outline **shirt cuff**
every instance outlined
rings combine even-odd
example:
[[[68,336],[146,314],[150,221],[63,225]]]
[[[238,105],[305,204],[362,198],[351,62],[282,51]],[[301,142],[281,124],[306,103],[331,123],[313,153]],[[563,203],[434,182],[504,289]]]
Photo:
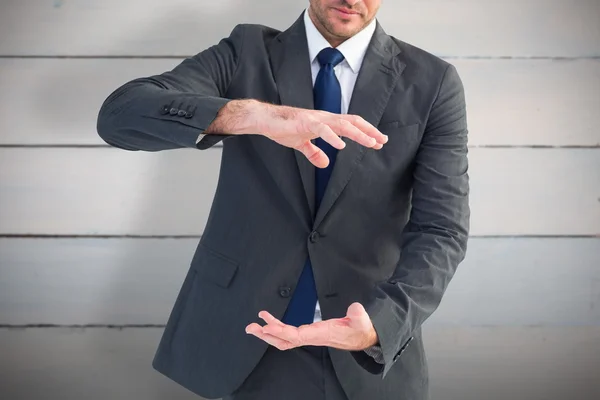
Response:
[[[363,350],[366,354],[373,358],[377,363],[381,364],[385,364],[385,363],[381,346],[377,345],[373,345],[373,346]]]
[[[196,141],[196,144],[200,143],[200,141],[208,134],[202,133],[200,133]]]

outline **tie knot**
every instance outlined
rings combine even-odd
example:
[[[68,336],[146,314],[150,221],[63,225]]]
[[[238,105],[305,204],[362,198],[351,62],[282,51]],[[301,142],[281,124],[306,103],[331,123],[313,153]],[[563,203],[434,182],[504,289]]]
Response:
[[[317,58],[322,68],[325,65],[330,64],[334,67],[345,59],[343,55],[339,50],[329,47],[331,48],[326,48],[320,51]]]

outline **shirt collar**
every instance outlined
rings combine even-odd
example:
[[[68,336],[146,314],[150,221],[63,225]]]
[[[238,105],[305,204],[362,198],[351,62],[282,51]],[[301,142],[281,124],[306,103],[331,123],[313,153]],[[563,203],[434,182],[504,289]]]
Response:
[[[337,48],[343,55],[346,61],[354,74],[358,73],[370,42],[376,27],[376,19],[374,18],[364,29],[342,43]],[[312,63],[318,55],[320,51],[331,46],[318,30],[312,21],[308,13],[308,8],[304,13],[304,23],[306,32],[310,61]]]

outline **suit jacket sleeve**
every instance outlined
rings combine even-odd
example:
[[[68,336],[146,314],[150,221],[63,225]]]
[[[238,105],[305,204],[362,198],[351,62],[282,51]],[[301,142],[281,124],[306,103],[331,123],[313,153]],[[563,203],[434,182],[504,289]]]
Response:
[[[400,258],[392,277],[376,286],[372,297],[364,306],[370,316],[379,338],[384,360],[384,365],[375,363],[365,352],[351,352],[357,362],[372,373],[382,373],[382,380],[413,338],[412,334],[436,309],[458,265],[465,258],[470,220],[467,148],[467,132],[466,111],[463,85],[453,65],[448,65],[440,85],[437,97],[432,106],[415,162],[411,212],[409,220],[401,236],[402,249]]]
[[[230,101],[224,97],[239,65],[243,44],[243,25],[237,25],[228,38],[192,57],[188,57],[172,70],[161,74],[132,80],[115,90],[104,102],[98,114],[97,127],[98,133],[103,140],[112,146],[128,150],[156,151],[179,148],[208,148],[231,135],[201,134],[215,118],[219,110]]]

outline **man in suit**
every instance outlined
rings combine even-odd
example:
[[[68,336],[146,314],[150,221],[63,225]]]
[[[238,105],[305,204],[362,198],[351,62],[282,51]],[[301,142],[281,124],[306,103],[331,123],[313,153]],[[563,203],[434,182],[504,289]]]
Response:
[[[428,399],[428,373],[420,325],[435,311],[459,263],[465,256],[469,224],[466,108],[462,84],[453,65],[386,34],[375,19],[381,0],[311,0],[308,9],[284,32],[260,25],[237,25],[228,38],[177,65],[172,71],[130,81],[109,95],[99,113],[97,131],[110,145],[127,150],[157,151],[180,148],[207,149],[222,141],[222,157],[218,185],[207,223],[171,314],[153,362],[155,369],[197,394],[210,398],[243,399],[348,399],[353,400]],[[186,180],[192,178],[203,171],[187,171]]]

